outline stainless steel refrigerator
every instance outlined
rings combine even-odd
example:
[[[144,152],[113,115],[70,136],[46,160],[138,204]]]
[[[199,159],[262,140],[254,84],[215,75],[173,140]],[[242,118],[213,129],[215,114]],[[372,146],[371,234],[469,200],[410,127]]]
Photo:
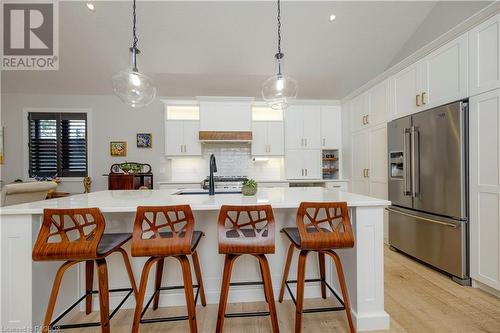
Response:
[[[469,284],[468,271],[468,139],[467,131],[468,125],[467,101],[459,101],[392,121],[388,125],[389,183],[389,198],[393,205],[389,209],[389,242],[392,247],[450,274],[455,281],[462,284]]]

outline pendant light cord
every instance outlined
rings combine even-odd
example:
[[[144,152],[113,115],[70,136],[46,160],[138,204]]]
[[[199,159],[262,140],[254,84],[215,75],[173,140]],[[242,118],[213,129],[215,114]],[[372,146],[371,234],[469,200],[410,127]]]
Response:
[[[133,0],[133,43],[132,47],[133,49],[137,49],[138,37],[137,39],[136,30],[136,0]]]
[[[278,44],[278,54],[282,55],[281,54],[281,15],[280,0],[278,0],[277,3],[277,18]]]

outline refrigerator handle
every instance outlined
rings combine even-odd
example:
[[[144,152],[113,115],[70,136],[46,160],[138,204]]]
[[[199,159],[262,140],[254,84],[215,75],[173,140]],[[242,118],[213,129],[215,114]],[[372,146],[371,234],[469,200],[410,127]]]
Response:
[[[412,196],[416,198],[419,196],[420,177],[419,166],[419,144],[420,146],[419,140],[420,140],[418,128],[412,125],[411,130],[411,164],[412,192]]]
[[[403,133],[403,158],[404,158],[403,162],[404,186],[404,196],[411,196],[412,194],[411,190],[410,177],[410,160],[409,151],[407,148],[410,141],[411,140],[407,140],[407,138],[410,133],[410,129],[408,128],[404,128]]]

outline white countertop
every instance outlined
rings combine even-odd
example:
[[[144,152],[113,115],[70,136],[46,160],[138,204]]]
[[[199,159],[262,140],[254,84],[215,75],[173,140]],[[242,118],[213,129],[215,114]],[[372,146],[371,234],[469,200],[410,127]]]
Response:
[[[246,197],[241,194],[217,194],[211,198],[207,194],[193,195],[175,195],[180,191],[176,189],[150,190],[102,191],[66,197],[4,207],[0,208],[0,215],[27,214],[41,214],[44,208],[77,208],[98,207],[103,212],[135,212],[137,207],[141,205],[166,205],[189,204],[194,211],[218,210],[222,204],[244,205],[271,204],[275,209],[284,208],[297,208],[302,201],[316,202],[325,202],[346,201],[350,207],[369,206],[386,206],[391,205],[389,201],[321,187],[310,187],[302,188],[260,188],[255,196]]]
[[[297,180],[291,180],[283,179],[279,180],[273,179],[269,180],[261,179],[256,179],[257,184],[258,183],[314,183],[337,182],[347,182],[350,180],[344,179],[317,179]],[[201,184],[201,181],[185,180],[187,181],[177,180],[161,180],[156,183],[159,184]]]

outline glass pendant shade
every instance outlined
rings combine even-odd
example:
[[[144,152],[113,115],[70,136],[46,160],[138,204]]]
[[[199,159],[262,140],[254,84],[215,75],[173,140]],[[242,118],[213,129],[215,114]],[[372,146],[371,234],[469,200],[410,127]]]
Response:
[[[281,59],[277,54],[276,59],[276,68],[277,66],[276,74],[267,79],[262,86],[262,96],[265,102],[273,109],[285,109],[291,101],[297,97],[298,89],[298,84],[296,80],[282,73],[283,65],[283,56],[281,53]]]

